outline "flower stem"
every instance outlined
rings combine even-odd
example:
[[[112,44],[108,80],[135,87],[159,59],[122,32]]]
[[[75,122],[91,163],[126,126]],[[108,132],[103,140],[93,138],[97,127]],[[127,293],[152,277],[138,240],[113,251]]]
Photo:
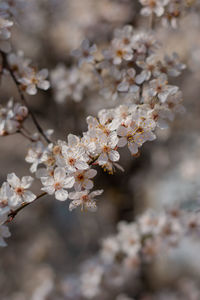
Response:
[[[21,210],[33,203],[37,200],[46,195],[48,193],[44,192],[42,194],[38,195],[34,201],[32,202],[27,203],[25,202],[21,204],[21,206],[16,209],[12,211],[8,214],[8,218],[6,222],[5,223],[5,224],[10,223]]]

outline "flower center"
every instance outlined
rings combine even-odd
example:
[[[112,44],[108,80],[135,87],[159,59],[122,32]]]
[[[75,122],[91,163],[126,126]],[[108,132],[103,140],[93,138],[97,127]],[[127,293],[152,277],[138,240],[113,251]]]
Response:
[[[75,159],[73,158],[69,158],[68,162],[70,165],[74,165],[75,163]]]
[[[23,194],[24,190],[22,187],[17,187],[15,190],[16,193],[21,196]]]
[[[77,177],[77,178],[79,181],[83,181],[84,179],[84,178],[83,174],[79,174]]]
[[[55,190],[57,190],[61,189],[61,186],[59,182],[56,182],[54,185]]]

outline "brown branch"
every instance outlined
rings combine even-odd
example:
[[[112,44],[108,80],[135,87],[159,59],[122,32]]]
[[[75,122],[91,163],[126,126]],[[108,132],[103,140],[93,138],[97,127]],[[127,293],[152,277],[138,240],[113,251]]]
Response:
[[[12,211],[8,214],[8,218],[6,222],[5,223],[5,224],[10,223],[21,210],[33,203],[37,200],[46,195],[48,193],[44,192],[42,194],[38,195],[34,201],[32,202],[27,203],[25,202],[21,204],[21,206],[16,209]]]
[[[21,100],[28,109],[33,122],[39,133],[43,136],[47,143],[51,143],[51,142],[44,132],[42,128],[36,118],[34,114],[28,105],[28,103],[23,93],[23,92],[20,87],[20,84],[17,79],[12,69],[11,69],[7,59],[7,55],[4,52],[0,51],[1,55],[2,55],[3,65],[2,67],[8,70],[16,86],[21,99]]]

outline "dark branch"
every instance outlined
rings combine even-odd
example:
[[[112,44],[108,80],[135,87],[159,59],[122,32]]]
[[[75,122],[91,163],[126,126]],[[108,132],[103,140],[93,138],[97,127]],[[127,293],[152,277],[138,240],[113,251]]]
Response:
[[[26,202],[22,203],[20,207],[19,207],[15,210],[11,211],[8,215],[8,218],[6,222],[5,222],[6,224],[11,222],[19,212],[27,206],[28,206],[33,203],[37,200],[46,195],[47,193],[45,192],[37,196],[35,200],[33,202],[27,203]]]

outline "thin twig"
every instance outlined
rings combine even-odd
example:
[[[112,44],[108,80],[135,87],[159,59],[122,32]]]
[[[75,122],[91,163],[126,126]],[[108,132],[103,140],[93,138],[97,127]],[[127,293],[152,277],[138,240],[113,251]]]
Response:
[[[153,30],[154,24],[154,16],[152,12],[149,17],[149,27],[152,31]]]
[[[41,194],[36,197],[36,198],[33,202],[25,203],[27,202],[22,203],[20,207],[19,207],[15,210],[11,211],[8,215],[8,218],[6,222],[5,223],[5,224],[10,223],[21,210],[33,203],[37,200],[46,195],[47,193],[45,192]]]
[[[21,130],[19,130],[18,133],[19,133],[24,137],[30,141],[33,142],[35,142],[35,140],[33,139],[28,135]]]
[[[21,99],[21,100],[28,109],[29,111],[29,113],[37,129],[42,136],[43,136],[47,143],[51,143],[51,142],[44,132],[36,118],[34,114],[28,105],[28,103],[23,93],[23,92],[20,87],[20,83],[18,82],[16,77],[13,71],[10,67],[9,63],[8,63],[6,54],[4,52],[0,51],[1,55],[2,55],[3,63],[3,68],[7,69],[9,72],[16,86]]]

